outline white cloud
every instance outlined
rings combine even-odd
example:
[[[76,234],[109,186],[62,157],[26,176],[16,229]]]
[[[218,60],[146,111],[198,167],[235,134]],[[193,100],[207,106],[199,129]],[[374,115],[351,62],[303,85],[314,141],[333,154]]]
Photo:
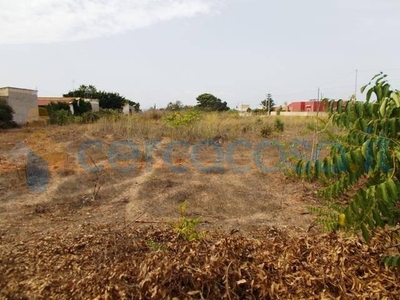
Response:
[[[196,14],[213,12],[220,1],[216,0],[11,0],[0,0],[0,44],[29,43],[33,42],[46,43],[62,41],[73,41],[111,35],[138,28],[145,27],[160,21],[165,21],[181,17],[190,17]]]

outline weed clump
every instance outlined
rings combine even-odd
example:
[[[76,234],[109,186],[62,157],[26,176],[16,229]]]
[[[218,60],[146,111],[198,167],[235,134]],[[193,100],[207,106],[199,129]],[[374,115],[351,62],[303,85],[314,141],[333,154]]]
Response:
[[[281,119],[277,118],[276,120],[275,118],[275,122],[274,127],[277,132],[283,132],[284,130],[284,124]]]
[[[271,136],[274,130],[273,127],[267,124],[262,127],[260,132],[262,137],[265,138],[267,138]]]
[[[174,230],[181,238],[185,240],[190,242],[191,241],[198,240],[204,237],[204,232],[200,232],[196,229],[201,219],[201,216],[197,218],[193,219],[187,218],[186,213],[186,209],[188,201],[184,201],[180,206],[180,215],[181,215],[180,219],[178,223],[173,224]]]

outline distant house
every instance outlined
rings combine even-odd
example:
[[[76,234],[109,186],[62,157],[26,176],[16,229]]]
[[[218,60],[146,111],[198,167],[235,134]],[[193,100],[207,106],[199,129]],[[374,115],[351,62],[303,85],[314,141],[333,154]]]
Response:
[[[39,115],[37,101],[37,91],[35,90],[19,88],[11,87],[4,87],[0,89],[0,97],[5,98],[8,104],[13,108],[14,112],[13,120],[20,125],[24,125],[30,122],[39,120]]]
[[[281,110],[282,112],[286,112],[289,111],[289,106],[286,104],[285,104],[281,106]]]
[[[287,111],[292,112],[322,112],[327,111],[328,107],[328,103],[315,100],[310,100],[308,101],[299,101],[290,103],[287,107]]]
[[[37,103],[39,107],[43,107],[51,103],[51,102],[55,103],[62,102],[70,104],[70,108],[72,113],[74,113],[73,108],[71,104],[74,100],[80,99],[81,98],[69,97],[38,97],[37,99]],[[82,99],[88,102],[90,102],[92,107],[92,111],[96,112],[99,111],[99,100],[97,99]]]
[[[248,111],[247,110],[251,107],[250,106],[249,104],[243,104],[239,105],[239,111],[240,113],[244,113]]]
[[[126,115],[132,114],[132,113],[136,112],[135,106],[128,102],[125,102],[122,108],[122,113]]]

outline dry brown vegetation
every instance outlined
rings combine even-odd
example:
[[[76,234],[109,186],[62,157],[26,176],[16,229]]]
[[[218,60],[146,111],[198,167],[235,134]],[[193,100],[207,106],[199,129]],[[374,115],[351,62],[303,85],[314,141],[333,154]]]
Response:
[[[304,182],[282,171],[278,149],[272,145],[263,151],[262,159],[265,166],[279,168],[276,172],[262,173],[253,162],[254,147],[262,140],[261,131],[265,126],[274,126],[274,117],[239,117],[227,114],[207,114],[190,126],[175,128],[168,126],[160,112],[149,112],[128,117],[111,116],[89,125],[54,126],[18,129],[0,132],[0,298],[9,299],[117,299],[159,299],[163,298],[192,299],[297,299],[302,298],[395,299],[399,293],[399,274],[381,266],[379,260],[386,247],[387,236],[382,231],[370,245],[364,245],[358,237],[346,237],[342,233],[324,234],[313,223],[313,217],[307,212],[307,206],[320,204],[315,192],[320,183]],[[254,145],[250,148],[238,148],[233,157],[235,166],[250,166],[250,171],[237,174],[224,159],[222,172],[201,173],[190,159],[190,149],[178,147],[171,150],[171,161],[174,166],[189,167],[186,173],[173,173],[163,158],[166,145],[176,139],[187,140],[192,145],[202,139],[214,139],[226,151],[234,140],[245,139]],[[25,171],[28,148],[47,161],[51,173],[45,193],[34,193],[27,187]],[[138,146],[141,155],[134,161],[135,170],[127,173],[116,172],[108,160],[110,147],[118,140],[130,140]],[[306,127],[313,119],[284,117],[285,132],[273,132],[270,138],[286,145],[296,138],[311,140],[313,135]],[[175,231],[172,224],[181,218],[179,205],[188,200],[185,218],[192,219],[202,217],[197,229],[206,232],[206,238],[192,242],[184,241]],[[78,151],[86,140],[100,140],[103,148],[88,148],[85,157],[88,164],[105,167],[98,173],[88,173],[78,163]],[[196,156],[203,166],[213,165],[218,157],[211,147],[203,147]],[[152,162],[146,164],[145,140],[159,140],[160,144],[154,149]],[[132,160],[117,163],[120,168],[132,164]]]

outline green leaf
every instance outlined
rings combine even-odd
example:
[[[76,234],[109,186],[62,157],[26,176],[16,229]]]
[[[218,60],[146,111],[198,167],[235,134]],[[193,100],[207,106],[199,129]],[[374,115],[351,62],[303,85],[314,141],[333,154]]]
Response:
[[[382,117],[385,117],[386,113],[387,105],[387,98],[385,98],[382,103],[380,107],[380,110],[379,111]]]
[[[371,144],[371,140],[367,140],[367,141],[363,143],[362,148],[362,154],[366,159],[370,156]]]
[[[307,161],[306,165],[305,166],[305,173],[307,178],[310,179],[311,177],[311,165],[312,167],[311,161]]]
[[[371,230],[375,229],[376,227],[374,221],[370,216],[366,216],[365,218],[366,222]]]
[[[344,168],[343,169],[343,165],[342,160],[340,155],[335,155],[333,158],[333,167],[335,172],[338,173],[342,173]]]
[[[388,122],[390,137],[393,138],[397,138],[397,132],[398,134],[397,127],[397,122],[396,118],[391,118]]]
[[[390,85],[387,83],[386,82],[383,86],[383,97],[390,97],[391,92],[390,91]]]
[[[367,93],[366,98],[367,104],[369,102],[373,92],[374,92],[374,88],[370,88],[372,89],[369,89]]]
[[[368,127],[366,119],[362,118],[361,120],[360,118],[360,124],[361,128],[360,128],[363,132],[367,132],[367,125]]]
[[[385,202],[389,202],[390,198],[389,198],[387,190],[386,185],[387,184],[383,183],[378,186],[378,194]]]
[[[380,85],[375,85],[374,90],[375,94],[376,94],[378,104],[380,101],[381,103],[383,93],[382,90],[382,86]]]
[[[361,223],[360,225],[362,232],[363,237],[367,243],[368,242],[370,241],[370,234],[365,224],[366,223]]]
[[[397,189],[396,184],[393,179],[389,178],[385,183],[385,186],[388,194],[391,200],[397,200],[399,198],[399,194]]]
[[[300,160],[297,162],[296,169],[296,174],[299,176],[303,175],[302,174],[302,170],[303,162],[304,161]]]
[[[318,179],[322,178],[321,177],[322,169],[322,165],[320,160],[317,160],[315,163],[315,173]]]
[[[396,256],[388,256],[383,258],[382,260],[385,265],[391,268],[395,268],[396,267],[400,268],[400,255]]]
[[[391,97],[394,101],[396,105],[397,109],[398,108],[400,107],[400,93],[398,92],[392,92]]]
[[[377,204],[377,206],[379,210],[383,216],[389,216],[390,214],[390,212],[388,208],[386,203],[383,201],[378,201]]]
[[[366,196],[365,198],[364,195],[363,195],[359,193],[359,194],[356,195],[356,204],[358,204],[362,209],[362,210],[366,211],[368,207],[368,202],[363,200],[366,200]]]
[[[371,80],[371,81],[380,76],[384,73],[380,72],[379,73],[374,75]],[[369,85],[371,83],[370,81]]]
[[[357,101],[355,105],[355,109],[357,116],[357,118],[362,118],[363,114],[363,104],[361,102]]]
[[[364,93],[365,89],[369,86],[371,82],[369,83],[368,84],[361,87],[361,93]]]
[[[341,99],[337,101],[337,111],[340,115],[342,112],[342,105],[343,99],[342,101]]]
[[[356,203],[356,201],[352,201],[350,204],[350,208],[354,215],[358,216],[359,214],[359,208]]]
[[[374,220],[375,221],[377,226],[383,227],[384,225],[384,223],[378,210],[377,209],[373,209],[372,211]]]
[[[400,267],[400,256],[395,256],[391,258],[390,263],[390,267]]]
[[[332,177],[332,159],[328,157],[326,157],[323,162],[323,168],[325,176],[329,179]]]

